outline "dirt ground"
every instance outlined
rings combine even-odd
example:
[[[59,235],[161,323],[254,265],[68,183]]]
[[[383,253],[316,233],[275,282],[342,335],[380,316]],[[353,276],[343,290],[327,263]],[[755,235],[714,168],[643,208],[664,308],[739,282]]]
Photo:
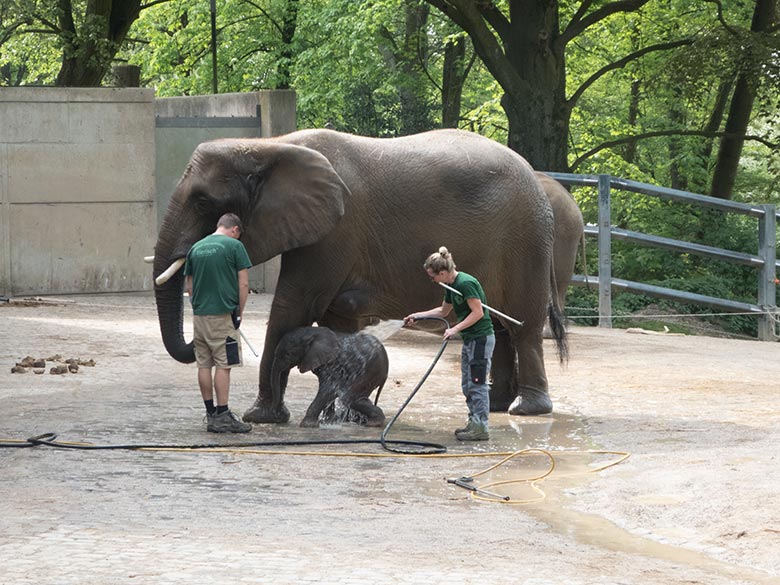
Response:
[[[367,458],[284,454],[62,451],[48,448],[0,449],[0,583],[301,583],[370,583],[689,584],[780,583],[780,377],[780,346],[774,343],[575,327],[570,332],[571,359],[566,367],[558,365],[551,341],[545,355],[555,413],[544,417],[491,416],[491,442],[475,445],[457,444],[451,432],[464,421],[465,407],[459,388],[459,348],[454,342],[391,431],[389,437],[446,444],[450,458],[385,458],[377,445],[294,448],[328,453],[360,450]],[[43,432],[57,432],[60,440],[102,444],[147,443],[180,445],[295,439],[377,438],[380,431],[347,425],[305,430],[297,426],[317,386],[313,374],[291,374],[287,401],[293,416],[290,425],[259,425],[247,436],[225,437],[206,434],[193,366],[175,363],[162,348],[151,294],[61,296],[0,304],[0,396],[5,407],[0,422],[0,440],[18,440]],[[508,453],[534,448],[550,453],[557,467],[539,484],[544,499],[525,482],[489,488],[530,503],[504,504],[474,499],[444,478],[472,475],[501,460],[490,452]],[[390,419],[411,392],[439,349],[440,339],[434,335],[402,330],[384,340],[390,357],[390,377],[379,402]],[[244,343],[245,367],[234,370],[230,405],[240,414],[255,399],[258,360]],[[475,481],[517,480],[545,474],[550,459],[538,452],[515,458]],[[54,357],[95,361],[68,374],[33,373],[10,373],[23,357]],[[271,296],[251,295],[242,330],[260,354]],[[621,455],[631,454],[623,463],[595,472]]]

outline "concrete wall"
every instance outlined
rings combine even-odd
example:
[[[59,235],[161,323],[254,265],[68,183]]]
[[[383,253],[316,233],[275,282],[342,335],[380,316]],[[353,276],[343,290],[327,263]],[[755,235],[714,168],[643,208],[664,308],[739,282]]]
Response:
[[[293,90],[269,90],[257,92],[169,98],[158,98],[154,106],[157,121],[156,138],[156,179],[158,214],[158,229],[161,224],[172,194],[195,148],[202,142],[218,138],[272,137],[296,131],[296,96]],[[274,292],[280,268],[280,258],[277,257],[250,270],[250,286],[253,290]],[[231,126],[229,118],[257,118],[257,124]],[[169,122],[178,120],[183,123],[177,125]],[[204,124],[209,121],[218,123]]]
[[[11,296],[45,294],[147,290],[151,288],[151,270],[142,257],[151,253],[155,242],[156,200],[154,173],[154,92],[150,89],[0,88],[0,294]]]
[[[272,136],[296,130],[295,94],[290,90],[155,100],[152,89],[121,88],[0,88],[0,296],[152,290],[152,269],[142,258],[153,254],[159,223],[171,194],[195,146],[206,139],[234,136]],[[254,128],[156,128],[156,117],[256,117],[259,105],[260,117]],[[250,282],[256,290],[274,291],[280,263],[278,258],[251,271]]]

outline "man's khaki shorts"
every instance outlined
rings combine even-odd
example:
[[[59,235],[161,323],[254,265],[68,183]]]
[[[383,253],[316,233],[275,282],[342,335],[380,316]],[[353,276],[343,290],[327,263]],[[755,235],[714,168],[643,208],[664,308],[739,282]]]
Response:
[[[234,327],[230,313],[221,315],[193,315],[194,335],[194,347],[198,368],[208,368],[215,367],[225,369],[242,366],[242,356],[239,332]]]

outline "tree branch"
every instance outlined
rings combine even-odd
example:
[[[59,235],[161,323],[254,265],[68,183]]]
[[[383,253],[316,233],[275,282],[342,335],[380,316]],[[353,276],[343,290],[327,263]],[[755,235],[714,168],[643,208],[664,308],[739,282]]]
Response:
[[[587,11],[593,3],[593,0],[583,0],[580,5],[576,13],[575,13],[570,21],[570,24],[574,22],[579,22],[583,18]]]
[[[511,35],[511,30],[510,23],[502,12],[495,6],[494,2],[486,2],[484,3],[476,3],[479,11],[487,22],[496,32],[500,38],[505,39]]]
[[[725,20],[723,13],[723,8],[721,0],[704,0],[704,2],[709,3],[715,4],[717,8],[717,17],[723,28],[733,35],[737,35],[737,31],[728,24]]]
[[[597,71],[581,84],[567,101],[568,107],[573,107],[584,92],[601,77],[610,71],[624,67],[628,63],[641,57],[651,52],[662,51],[693,44],[694,39],[682,39],[680,40],[667,42],[649,46],[628,55],[617,61],[608,64]]]
[[[527,82],[515,71],[509,62],[501,45],[494,34],[487,25],[482,13],[478,9],[474,0],[425,0],[440,10],[463,29],[470,37],[475,50],[487,68],[506,93],[516,95],[522,92],[521,88],[527,86]]]
[[[28,23],[24,20],[18,20],[0,31],[0,47],[11,38],[14,36],[16,30],[22,26]]]
[[[649,138],[668,136],[689,136],[722,137],[739,138],[758,142],[772,149],[776,149],[780,147],[780,143],[774,143],[761,136],[753,135],[745,135],[720,131],[678,130],[664,130],[660,131],[655,131],[627,137],[605,142],[595,147],[576,158],[570,166],[571,171],[576,169],[582,162],[601,151],[607,149],[624,144],[630,143]]]
[[[60,27],[61,31],[71,33],[75,36],[76,32],[72,14],[72,6],[70,0],[59,0],[60,18]],[[38,17],[41,21],[50,26],[44,19]]]
[[[430,4],[439,10],[465,31],[468,31],[467,25],[468,23],[457,7],[447,0],[425,0]]]
[[[283,36],[283,28],[281,24],[275,19],[271,15],[267,10],[257,3],[250,0],[244,0],[244,3],[250,5],[256,9],[271,23],[272,27],[276,29],[279,34]]]
[[[159,4],[162,4],[170,2],[172,0],[153,0],[141,5],[139,8],[139,12],[146,9]]]
[[[570,21],[568,25],[556,41],[562,48],[571,40],[583,32],[590,26],[618,12],[632,12],[637,10],[651,0],[620,0],[605,5],[588,15],[582,15],[579,19]],[[582,11],[578,11],[578,15]]]

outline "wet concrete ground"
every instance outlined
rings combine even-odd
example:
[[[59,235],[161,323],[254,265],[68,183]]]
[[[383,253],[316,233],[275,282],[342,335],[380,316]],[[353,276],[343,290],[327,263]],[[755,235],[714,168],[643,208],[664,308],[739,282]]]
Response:
[[[0,580],[1,584],[138,583],[583,583],[775,583],[778,575],[754,565],[728,562],[717,545],[690,539],[687,547],[657,540],[651,521],[622,528],[606,513],[587,510],[608,487],[589,492],[595,484],[643,471],[628,462],[596,474],[586,472],[618,456],[592,456],[585,451],[617,447],[604,440],[598,422],[579,413],[576,392],[555,392],[555,387],[573,372],[550,369],[557,409],[553,416],[522,418],[497,413],[491,417],[491,442],[474,445],[455,442],[451,430],[463,423],[465,409],[458,385],[458,350],[451,347],[389,436],[446,444],[449,455],[460,456],[534,448],[553,452],[557,466],[553,475],[538,485],[547,497],[530,505],[507,505],[477,501],[444,479],[473,474],[497,462],[500,457],[391,458],[375,445],[309,448],[324,455],[265,454],[234,451],[71,451],[46,448],[0,449]],[[347,426],[318,429],[296,427],[316,389],[315,376],[292,374],[288,394],[292,425],[258,425],[250,435],[225,437],[206,433],[193,367],[175,363],[162,348],[150,295],[63,297],[57,306],[0,307],[0,394],[7,411],[0,419],[0,439],[18,439],[46,432],[57,432],[59,440],[112,444],[190,444],[338,438],[377,439],[380,430]],[[392,367],[380,404],[389,418],[410,393],[438,350],[438,338],[420,333],[402,332],[386,341]],[[15,358],[54,353],[95,359],[97,365],[74,375],[9,374]],[[258,360],[245,348],[246,367],[234,371],[231,405],[239,414],[254,401]],[[550,462],[544,455],[517,458],[484,480],[525,479],[545,472]],[[252,294],[244,330],[260,353],[270,296]],[[513,498],[532,500],[540,496],[525,484],[504,488]]]

